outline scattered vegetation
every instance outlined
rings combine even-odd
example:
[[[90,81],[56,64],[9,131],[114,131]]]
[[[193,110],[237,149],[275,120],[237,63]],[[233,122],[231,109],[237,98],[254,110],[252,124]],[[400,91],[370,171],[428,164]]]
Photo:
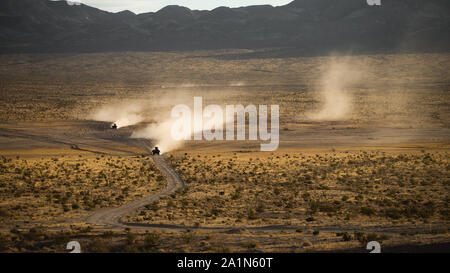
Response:
[[[0,218],[3,223],[18,221],[41,220],[51,220],[60,217],[71,217],[83,215],[95,209],[120,205],[150,194],[161,189],[166,185],[164,180],[156,180],[161,175],[150,159],[139,157],[126,158],[109,156],[99,157],[67,157],[40,159],[25,159],[9,158],[2,156],[0,160]]]
[[[419,153],[388,153],[379,151],[353,153],[337,152],[330,154],[276,153],[270,154],[256,153],[237,156],[233,153],[226,153],[219,156],[203,154],[181,155],[170,156],[170,162],[183,177],[187,184],[186,189],[175,197],[162,200],[130,216],[128,220],[137,222],[183,224],[189,226],[199,223],[203,226],[221,226],[244,225],[251,226],[274,225],[314,225],[317,221],[343,224],[367,222],[374,224],[392,224],[429,222],[448,223],[448,195],[450,183],[449,157],[447,152]]]

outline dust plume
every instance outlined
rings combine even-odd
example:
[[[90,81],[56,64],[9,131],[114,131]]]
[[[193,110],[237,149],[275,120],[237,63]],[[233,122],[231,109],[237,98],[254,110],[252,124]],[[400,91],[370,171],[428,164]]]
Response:
[[[343,120],[348,119],[352,111],[352,95],[349,90],[353,86],[361,82],[363,75],[363,68],[358,65],[351,65],[349,61],[334,59],[327,67],[319,83],[318,87],[320,91],[319,96],[319,100],[322,104],[319,110],[309,113],[308,116],[311,120],[327,121]]]
[[[216,103],[223,103],[227,95],[219,90],[216,92],[205,91],[188,88],[186,84],[182,86],[173,87],[157,93],[150,92],[141,97],[138,103],[123,102],[123,105],[115,104],[99,109],[93,116],[93,120],[115,122],[119,128],[140,123],[139,128],[134,129],[130,137],[133,138],[143,138],[152,140],[152,145],[157,146],[163,154],[181,148],[187,139],[199,140],[197,136],[204,135],[204,139],[210,138],[219,140],[224,137],[223,131],[226,126],[224,113],[216,115],[213,109],[222,108]],[[172,113],[174,106],[184,105],[189,109],[185,117],[174,117]],[[194,97],[202,97],[201,107],[196,108],[194,101]],[[189,130],[176,132],[179,127],[189,127]],[[200,114],[200,121],[197,119]],[[178,136],[174,139],[174,134]],[[193,117],[197,114],[197,118]]]
[[[135,131],[131,136],[131,138],[143,138],[152,139],[154,142],[156,147],[160,149],[162,154],[176,149],[182,146],[184,142],[182,140],[178,141],[174,140],[171,135],[171,129],[174,121],[170,120],[163,121],[153,124],[149,125],[145,128]]]
[[[105,106],[96,111],[91,117],[93,120],[100,121],[105,121],[117,124],[118,128],[137,124],[143,121],[144,119],[141,113],[142,109],[142,106],[137,104],[129,104],[127,105],[117,104],[115,105],[111,105]]]
[[[198,137],[203,140],[203,134],[208,134],[203,130],[208,130],[210,135],[217,134],[223,136],[224,116],[210,116],[202,111],[200,120],[194,118],[195,112],[189,112],[189,115],[185,117],[174,117],[158,120],[154,123],[149,125],[145,128],[134,131],[130,138],[143,138],[152,139],[157,147],[164,153],[170,152],[183,146],[186,139],[200,140],[196,138]]]

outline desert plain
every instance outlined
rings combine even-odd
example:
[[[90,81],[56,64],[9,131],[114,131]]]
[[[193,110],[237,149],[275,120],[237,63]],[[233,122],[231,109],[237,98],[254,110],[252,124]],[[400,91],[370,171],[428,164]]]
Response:
[[[222,50],[218,51],[89,53],[71,54],[12,54],[0,56],[0,252],[67,252],[66,243],[79,240],[83,252],[365,252],[367,241],[379,241],[385,251],[440,251],[449,249],[450,115],[450,54],[443,53],[304,56],[274,57],[262,50]],[[164,125],[173,106],[181,103],[191,105],[195,96],[202,96],[205,105],[280,105],[280,142],[277,151],[260,152],[260,141],[189,141],[172,143]],[[93,215],[124,206],[113,225]],[[168,188],[174,179],[182,182],[169,193],[156,200],[151,198]],[[164,165],[150,153],[154,146],[161,146]],[[175,170],[177,178],[170,178],[167,169]],[[119,130],[110,129],[112,122],[119,122]],[[146,128],[150,135],[135,134]],[[152,202],[141,203],[145,197]]]

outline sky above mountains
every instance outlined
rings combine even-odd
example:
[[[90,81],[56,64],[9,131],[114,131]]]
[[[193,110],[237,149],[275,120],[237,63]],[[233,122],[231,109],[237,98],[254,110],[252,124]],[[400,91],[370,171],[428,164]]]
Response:
[[[130,10],[135,13],[154,12],[168,5],[178,5],[187,7],[191,9],[200,10],[211,10],[220,6],[237,7],[255,5],[263,5],[267,4],[275,6],[285,5],[293,1],[291,0],[79,0],[77,1],[93,7],[112,12],[116,12],[126,10]]]

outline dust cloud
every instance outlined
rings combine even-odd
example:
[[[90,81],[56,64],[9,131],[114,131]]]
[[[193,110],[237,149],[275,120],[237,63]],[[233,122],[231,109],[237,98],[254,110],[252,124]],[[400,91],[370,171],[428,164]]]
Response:
[[[219,134],[224,127],[223,116],[217,117],[206,110],[210,107],[204,101],[195,109],[194,101],[195,91],[187,90],[182,86],[167,92],[156,94],[152,93],[142,96],[139,102],[127,101],[123,101],[121,105],[114,103],[96,110],[88,118],[98,121],[105,121],[118,124],[118,128],[136,125],[131,134],[130,138],[142,138],[151,139],[154,145],[158,147],[164,153],[166,153],[182,147],[187,139],[193,139],[195,135],[202,135],[205,128],[212,135]],[[187,110],[187,114],[178,116],[171,113],[176,105],[185,105]],[[216,100],[218,96],[209,94],[201,94],[202,98],[210,97],[211,100]],[[193,116],[197,113],[197,119]]]
[[[149,125],[145,128],[137,130],[132,133],[131,138],[143,138],[150,139],[154,141],[156,148],[157,146],[162,153],[166,153],[174,150],[183,146],[184,142],[183,140],[177,140],[179,141],[173,139],[171,133],[172,126],[174,121],[172,120],[168,120],[164,121],[160,121],[154,124]]]
[[[105,121],[117,124],[119,128],[133,125],[137,124],[145,120],[141,113],[143,109],[142,105],[131,103],[133,104],[124,105],[118,104],[105,106],[94,112],[91,116],[92,119],[98,121]]]
[[[349,118],[353,109],[353,97],[349,89],[363,80],[364,72],[364,68],[359,66],[352,65],[346,60],[333,59],[327,66],[318,85],[319,92],[318,99],[321,103],[321,107],[317,110],[311,112],[306,115],[311,119],[318,121],[331,121],[344,120]]]
[[[178,105],[183,105],[185,110],[186,110],[185,115],[178,115],[177,108],[173,108],[170,118],[154,117],[155,123],[151,124],[144,128],[134,131],[130,138],[143,138],[152,139],[157,147],[164,153],[170,152],[183,146],[185,140],[196,139],[203,139],[203,134],[205,134],[205,138],[208,131],[211,136],[216,133],[223,136],[224,116],[216,116],[208,113],[207,108],[204,111],[202,105],[196,110],[196,106],[190,107],[192,103],[192,97],[189,102],[188,98],[185,102],[178,101]],[[194,118],[196,114],[198,118]]]

